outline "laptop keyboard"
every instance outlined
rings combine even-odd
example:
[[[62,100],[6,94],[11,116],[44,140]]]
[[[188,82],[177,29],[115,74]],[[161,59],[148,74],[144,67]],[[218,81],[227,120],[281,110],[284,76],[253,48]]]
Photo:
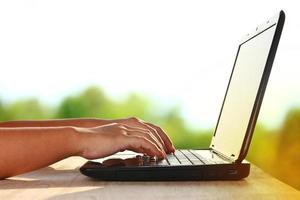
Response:
[[[172,166],[185,165],[202,165],[217,164],[221,164],[226,163],[226,161],[218,160],[217,161],[212,159],[206,158],[198,154],[193,150],[176,150],[173,154],[168,154],[166,159],[162,160],[156,160],[155,158],[147,156],[141,156],[143,160],[143,165],[168,165]]]
[[[166,159],[162,160],[158,160],[156,157],[152,157],[145,155],[136,155],[135,157],[125,158],[127,159],[116,158],[112,158],[105,160],[102,162],[102,166],[110,167],[131,166],[182,166],[201,165],[224,164],[229,162],[222,159],[218,156],[214,154],[213,154],[209,151],[198,152],[195,150],[176,150],[173,154],[168,154]]]

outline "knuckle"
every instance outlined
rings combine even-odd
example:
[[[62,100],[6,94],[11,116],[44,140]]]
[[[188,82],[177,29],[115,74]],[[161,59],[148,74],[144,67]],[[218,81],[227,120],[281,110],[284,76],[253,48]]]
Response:
[[[156,138],[157,137],[156,134],[151,131],[147,130],[149,131],[146,131],[146,133],[149,137],[153,138],[151,137]]]
[[[136,117],[130,117],[129,120],[137,122],[141,121]]]
[[[145,133],[149,135],[152,135],[153,134],[151,130],[147,129],[145,129]]]
[[[151,129],[151,130],[155,135],[159,135],[157,130],[155,129]]]
[[[127,127],[121,124],[120,125],[119,123],[118,128],[122,130],[127,130]]]

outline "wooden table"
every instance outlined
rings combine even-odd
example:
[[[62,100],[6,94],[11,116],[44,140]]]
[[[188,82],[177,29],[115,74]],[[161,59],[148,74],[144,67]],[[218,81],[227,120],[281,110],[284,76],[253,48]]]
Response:
[[[298,191],[274,178],[268,175],[252,164],[250,176],[243,180],[237,181],[199,181],[177,182],[112,182],[96,181],[80,174],[78,168],[87,160],[77,157],[71,157],[47,167],[33,172],[18,176],[5,180],[0,181],[0,200],[15,199],[28,200],[41,199],[48,199],[52,200],[61,199],[115,199],[119,200],[132,199],[165,199],[163,200],[172,199],[172,200],[179,199],[269,199],[300,199],[300,195]]]

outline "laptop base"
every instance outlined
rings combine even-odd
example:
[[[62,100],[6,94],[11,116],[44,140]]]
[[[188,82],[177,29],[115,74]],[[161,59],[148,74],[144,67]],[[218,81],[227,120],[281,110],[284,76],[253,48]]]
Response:
[[[184,181],[207,180],[239,180],[248,176],[250,171],[250,163],[246,161],[238,164],[231,163],[219,164],[188,165],[178,165],[174,166],[170,165],[162,166],[157,165],[151,166],[137,166],[134,164],[127,166],[106,166],[99,162],[89,161],[80,168],[80,172],[85,175],[95,179],[109,181]],[[115,157],[115,159],[134,159],[136,155],[126,155],[124,158],[124,155],[120,157]]]

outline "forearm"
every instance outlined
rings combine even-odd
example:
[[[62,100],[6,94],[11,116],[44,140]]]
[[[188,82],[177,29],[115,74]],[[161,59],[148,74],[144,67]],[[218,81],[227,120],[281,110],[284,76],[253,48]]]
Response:
[[[42,128],[38,127],[24,128],[0,128],[0,179],[12,176],[44,167],[70,156],[79,154],[80,149],[80,145],[77,144],[79,136],[73,127],[54,127]]]
[[[104,125],[112,122],[112,120],[108,120],[93,118],[83,118],[77,119],[73,118],[75,119],[64,119],[44,120],[30,120],[10,121],[0,122],[0,128],[3,127],[52,127],[67,126],[86,127],[92,127]]]
[[[13,124],[15,127],[0,127],[0,179],[5,178],[37,169],[44,167],[63,159],[75,155],[90,159],[101,158],[127,149],[152,156],[157,156],[160,158],[165,158],[167,153],[174,152],[175,149],[171,141],[166,134],[161,128],[150,123],[145,123],[136,118],[130,118],[126,119],[121,119],[105,121],[105,125],[101,126],[98,120],[95,121],[88,119],[86,124],[82,119],[44,121],[37,123],[37,121],[31,121],[7,122],[2,124],[6,125]],[[48,127],[53,124],[58,125],[54,127]],[[24,128],[24,124],[30,125]],[[77,125],[75,126],[65,126],[67,125]],[[92,126],[91,128],[86,126]]]

